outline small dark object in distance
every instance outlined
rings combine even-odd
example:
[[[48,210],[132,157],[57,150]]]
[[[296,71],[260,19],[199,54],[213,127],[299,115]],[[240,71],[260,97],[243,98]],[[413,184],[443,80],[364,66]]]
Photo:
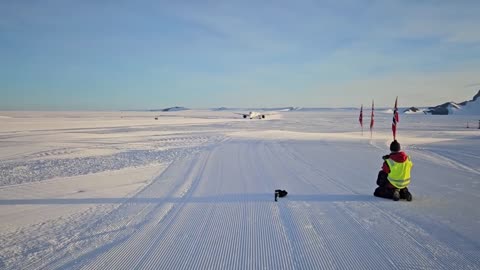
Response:
[[[285,190],[282,190],[279,189],[275,190],[275,201],[277,201],[277,198],[280,197],[284,197],[289,193]]]
[[[158,117],[153,118],[156,120],[158,120]]]

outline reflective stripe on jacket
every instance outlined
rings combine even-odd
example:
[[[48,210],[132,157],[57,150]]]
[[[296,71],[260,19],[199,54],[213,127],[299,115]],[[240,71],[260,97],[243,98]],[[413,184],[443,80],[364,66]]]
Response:
[[[413,165],[412,161],[411,163],[409,156],[404,162],[395,162],[395,161],[391,159],[387,159],[386,161],[390,169],[390,172],[387,177],[390,183],[397,188],[400,189],[404,188],[408,186],[410,182],[410,172]]]

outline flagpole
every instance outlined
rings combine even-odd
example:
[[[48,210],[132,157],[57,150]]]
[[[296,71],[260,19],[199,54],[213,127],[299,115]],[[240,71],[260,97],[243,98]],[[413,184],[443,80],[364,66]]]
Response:
[[[361,132],[363,137],[363,105],[362,103],[359,117],[359,122],[361,126]]]
[[[393,115],[392,122],[392,126],[393,140],[396,140],[396,136],[397,124],[399,122],[398,109],[397,105],[398,101],[398,96],[397,96],[395,101]]]
[[[374,100],[372,100],[372,108],[371,115],[370,130],[370,136],[371,134],[370,138],[372,139],[373,138],[373,134],[374,118]]]

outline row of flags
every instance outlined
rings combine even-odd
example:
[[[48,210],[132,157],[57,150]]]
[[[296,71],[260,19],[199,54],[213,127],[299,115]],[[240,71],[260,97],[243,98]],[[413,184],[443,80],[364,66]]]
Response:
[[[397,124],[399,122],[399,118],[397,105],[398,101],[398,96],[395,101],[394,109],[393,113],[392,126],[393,139],[396,140],[396,136]],[[372,105],[370,123],[370,131],[372,137],[372,133],[374,125],[374,102],[372,99]],[[363,134],[363,105],[362,103],[360,111],[359,120],[362,130],[362,136]]]

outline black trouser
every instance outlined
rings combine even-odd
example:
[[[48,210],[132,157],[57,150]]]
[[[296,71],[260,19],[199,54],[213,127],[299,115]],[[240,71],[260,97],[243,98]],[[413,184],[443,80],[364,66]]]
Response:
[[[391,186],[391,185],[388,180],[388,174],[382,170],[380,171],[379,172],[377,178],[377,182],[376,182],[379,187]]]
[[[393,199],[393,196],[394,190],[389,182],[387,178],[388,174],[383,171],[380,171],[377,178],[377,182],[376,182],[378,186],[374,192],[374,196],[391,199]]]
[[[388,178],[388,174],[383,171],[378,172],[377,183],[378,186],[374,192],[374,196],[391,199],[393,199],[393,195],[396,188],[389,183]],[[400,191],[400,195],[403,199],[404,193],[408,191],[407,187],[402,189]]]

